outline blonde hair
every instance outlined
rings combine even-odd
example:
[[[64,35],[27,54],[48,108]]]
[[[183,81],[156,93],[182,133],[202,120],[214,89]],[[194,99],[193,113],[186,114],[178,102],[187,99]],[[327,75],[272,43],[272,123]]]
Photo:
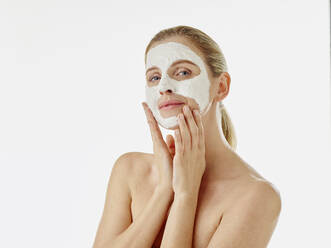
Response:
[[[205,33],[198,29],[188,26],[181,25],[162,30],[157,33],[151,40],[146,48],[145,53],[145,63],[146,61],[146,56],[149,50],[154,42],[161,41],[174,36],[180,36],[186,38],[192,42],[202,53],[204,57],[203,59],[209,68],[212,73],[213,77],[217,77],[221,75],[222,72],[227,72],[228,70],[226,61],[224,56],[220,48],[216,42],[210,37]],[[234,151],[236,149],[237,143],[234,127],[226,109],[223,104],[218,104],[221,115],[222,121],[221,119],[223,133],[228,143]]]

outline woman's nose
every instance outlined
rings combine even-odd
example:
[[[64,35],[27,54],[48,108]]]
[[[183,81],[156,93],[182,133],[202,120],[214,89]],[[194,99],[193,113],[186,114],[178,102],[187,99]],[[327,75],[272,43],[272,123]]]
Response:
[[[162,90],[160,90],[160,94],[163,95],[164,93],[169,94],[173,93],[172,92],[172,90],[170,89],[168,89],[164,91]]]

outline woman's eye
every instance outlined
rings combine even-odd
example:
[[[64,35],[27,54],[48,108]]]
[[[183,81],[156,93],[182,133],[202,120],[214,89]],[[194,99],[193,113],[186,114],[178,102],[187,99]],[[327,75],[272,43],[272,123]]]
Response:
[[[191,73],[189,71],[185,70],[181,71],[177,74],[185,75],[183,76],[188,75]],[[181,74],[181,73],[185,73],[186,74]]]
[[[152,76],[154,77],[150,78],[150,81],[156,81],[152,79],[157,78],[161,78],[157,76]]]

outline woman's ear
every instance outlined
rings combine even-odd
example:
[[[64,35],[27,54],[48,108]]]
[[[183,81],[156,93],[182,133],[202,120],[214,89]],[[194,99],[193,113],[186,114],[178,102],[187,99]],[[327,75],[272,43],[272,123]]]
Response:
[[[230,88],[231,78],[228,72],[223,72],[217,79],[216,84],[217,82],[217,96],[216,101],[218,101],[222,100],[228,95]]]
[[[175,144],[174,137],[172,135],[168,134],[166,137],[166,143],[169,151],[172,157],[174,157],[175,153]]]

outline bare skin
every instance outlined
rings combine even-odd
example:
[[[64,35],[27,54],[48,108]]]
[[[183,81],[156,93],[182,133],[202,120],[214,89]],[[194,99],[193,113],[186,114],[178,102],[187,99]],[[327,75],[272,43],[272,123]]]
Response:
[[[179,201],[173,193],[163,187],[159,190],[159,173],[153,162],[154,154],[135,152],[129,153],[119,169],[110,179],[104,213],[100,223],[94,246],[94,248],[123,247],[134,240],[138,247],[169,247],[161,244],[185,244],[185,247],[205,248],[216,247],[229,247],[233,248],[246,247],[266,247],[276,225],[281,206],[280,194],[274,186],[259,174],[237,154],[227,143],[223,133],[219,131],[215,113],[217,107],[216,103],[226,97],[229,92],[231,78],[226,71],[216,78],[212,76],[211,71],[206,67],[211,84],[210,91],[210,106],[202,116],[204,135],[206,165],[196,198]],[[189,206],[194,206],[193,226],[190,219],[184,219],[180,226],[176,226],[173,219],[167,230],[192,230],[191,243],[186,240],[169,235],[164,238],[164,232],[173,203],[177,206],[172,215],[177,217],[193,210]],[[200,74],[199,69],[193,65],[181,63],[173,67],[170,67],[168,73],[188,69],[192,74],[171,74],[179,80]],[[176,95],[172,91],[160,92],[162,101],[175,98],[185,102],[191,110],[199,108],[195,100]],[[187,40],[180,37],[172,37],[165,41],[154,43],[152,47],[162,43],[171,41],[180,42],[189,47],[203,59],[202,53]],[[146,74],[146,84],[156,84],[157,80],[149,81],[151,77],[161,75],[159,69],[155,68]],[[183,113],[182,107],[166,111],[160,111],[163,118]],[[175,153],[173,136],[168,136],[166,142],[171,154]],[[137,236],[143,232],[142,230],[151,230],[141,243]],[[120,204],[116,204],[114,199],[122,194],[126,196]],[[115,183],[115,174],[119,178],[124,178],[121,182]],[[154,223],[149,227],[148,222]],[[157,201],[163,201],[157,205]],[[180,128],[176,126],[173,130]]]
[[[219,179],[221,180],[209,181],[204,179],[200,187],[198,202],[196,213],[193,237],[193,247],[199,247],[203,248],[207,247],[209,241],[212,235],[215,231],[219,223],[224,212],[234,204],[234,202],[248,191],[248,187],[260,180],[267,182],[260,176],[253,171],[237,178]],[[156,176],[154,175],[151,162],[153,154],[141,153],[137,153],[135,161],[140,161],[135,165],[135,170],[140,171],[135,174],[140,175],[131,182],[132,192],[132,202],[131,209],[133,222],[137,218],[151,197],[154,189],[158,186],[155,180]],[[154,247],[160,247],[165,225],[163,225],[154,243]],[[240,164],[245,162],[239,161]],[[171,204],[169,210],[171,209]]]

